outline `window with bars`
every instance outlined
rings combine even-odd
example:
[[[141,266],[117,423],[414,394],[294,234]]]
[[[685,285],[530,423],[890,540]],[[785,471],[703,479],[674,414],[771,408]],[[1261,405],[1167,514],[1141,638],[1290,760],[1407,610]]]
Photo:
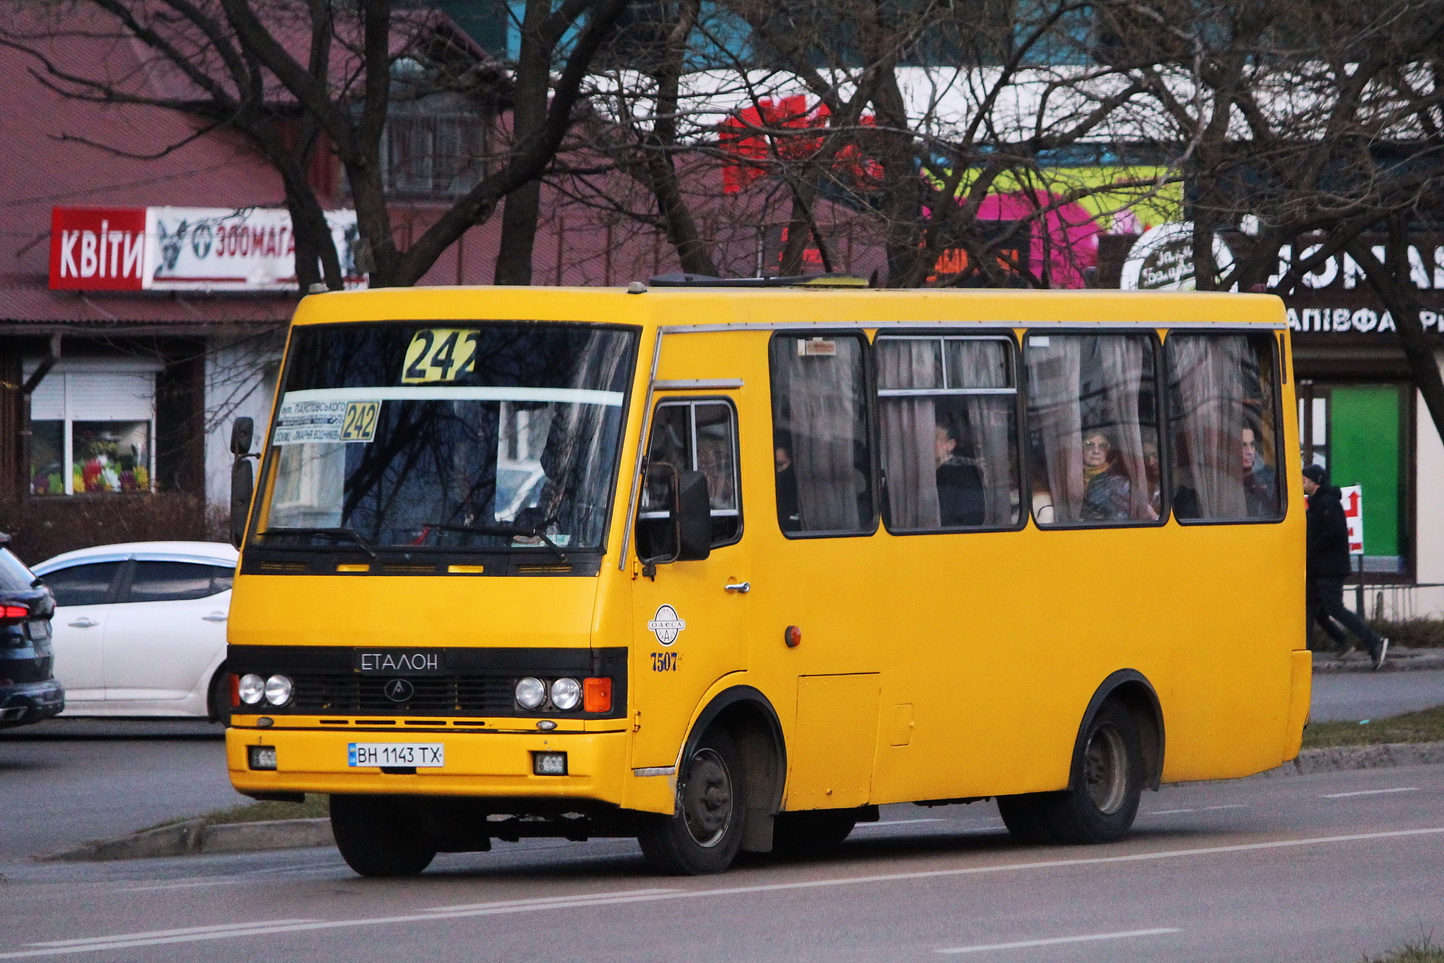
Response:
[[[394,113],[389,117],[383,144],[383,166],[387,190],[401,196],[449,198],[460,196],[474,187],[485,174],[489,139],[488,121],[479,114],[456,111],[435,112],[419,110]]]

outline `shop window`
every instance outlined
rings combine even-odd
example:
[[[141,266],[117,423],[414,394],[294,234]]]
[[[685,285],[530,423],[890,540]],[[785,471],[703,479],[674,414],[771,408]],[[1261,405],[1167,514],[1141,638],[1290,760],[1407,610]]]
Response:
[[[1282,492],[1277,472],[1281,463],[1278,430],[1275,341],[1272,335],[1209,335],[1173,334],[1166,340],[1170,396],[1171,472],[1174,487],[1173,510],[1179,520],[1268,520],[1281,518]]]
[[[1040,525],[1099,525],[1158,521],[1165,510],[1161,493],[1155,339],[1146,335],[1032,335],[1027,338],[1026,360],[1029,389],[1029,431],[1031,498],[1034,519]]]
[[[865,343],[860,336],[835,334],[802,336],[778,335],[770,346],[778,517],[782,530],[787,533],[843,535],[869,533],[877,527],[872,488],[872,467],[865,367]]]
[[[30,493],[37,495],[64,495],[90,493],[149,492],[153,488],[155,422],[155,372],[160,366],[130,365],[121,360],[113,369],[100,362],[81,360],[52,371],[44,377],[31,397],[31,429],[28,472]]]
[[[1011,526],[1017,522],[1019,510],[1016,425],[1016,390],[1010,338],[905,336],[879,338],[876,344],[880,448],[885,482],[884,500],[886,523],[891,531],[933,531],[966,528]]]
[[[1410,423],[1408,401],[1412,388],[1402,384],[1347,384],[1314,381],[1298,384],[1300,447],[1304,463],[1320,464],[1329,471],[1331,485],[1360,488],[1364,534],[1362,566],[1366,573],[1403,574],[1409,571],[1408,528],[1405,507],[1410,502],[1406,486],[1412,475],[1408,464]]]

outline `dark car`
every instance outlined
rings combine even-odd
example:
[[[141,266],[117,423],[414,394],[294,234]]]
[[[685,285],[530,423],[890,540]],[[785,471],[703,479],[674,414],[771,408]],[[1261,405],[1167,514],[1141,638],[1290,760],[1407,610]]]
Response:
[[[64,692],[60,683],[54,679],[50,621],[54,611],[54,596],[9,549],[10,537],[0,532],[0,729],[41,721],[59,714],[64,708]]]

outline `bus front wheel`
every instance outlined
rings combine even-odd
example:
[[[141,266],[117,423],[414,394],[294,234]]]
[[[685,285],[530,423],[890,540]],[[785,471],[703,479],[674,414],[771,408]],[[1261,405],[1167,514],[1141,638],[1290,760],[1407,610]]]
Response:
[[[1136,816],[1144,781],[1144,763],[1137,723],[1130,712],[1118,702],[1110,701],[1101,706],[1083,734],[1081,751],[1077,753],[1068,789],[1059,792],[1035,793],[998,798],[999,808],[1009,832],[1020,841],[1076,844],[1114,842],[1127,834]]]
[[[359,875],[370,877],[409,876],[419,874],[431,863],[437,852],[436,848],[418,828],[412,807],[397,797],[333,795],[330,799],[330,818],[337,847],[347,864]]]
[[[702,875],[722,872],[729,867],[740,849],[745,801],[745,785],[741,760],[733,740],[725,731],[713,729],[704,734],[684,762],[678,779],[676,808],[671,816],[649,815],[638,832],[638,841],[649,864],[659,871],[672,875]]]

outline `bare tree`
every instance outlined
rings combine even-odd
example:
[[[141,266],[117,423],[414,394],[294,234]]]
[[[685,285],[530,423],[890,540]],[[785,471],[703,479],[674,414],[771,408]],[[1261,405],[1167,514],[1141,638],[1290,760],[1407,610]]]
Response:
[[[362,0],[349,6],[322,0],[62,0],[47,4],[8,1],[0,42],[35,57],[34,76],[62,94],[99,103],[162,108],[197,119],[197,137],[227,127],[241,132],[280,173],[296,236],[298,280],[303,290],[319,281],[339,289],[343,273],[318,192],[306,173],[316,151],[332,151],[342,168],[357,215],[363,263],[373,286],[413,285],[464,231],[487,220],[506,196],[536,181],[552,160],[569,127],[587,70],[629,0],[568,0],[554,10],[543,0],[527,0],[529,22],[540,9],[543,41],[528,48],[532,69],[516,82],[436,13],[394,9],[390,0]],[[498,155],[481,166],[475,184],[455,198],[407,248],[397,245],[391,218],[393,199],[382,158],[389,111],[395,96],[420,97],[445,90],[495,105],[527,104]],[[144,51],[136,71],[112,75],[104,61],[76,69],[52,53],[72,38],[101,35]],[[417,67],[399,84],[397,66]],[[156,145],[158,155],[179,145]]]
[[[1289,295],[1304,276],[1345,251],[1363,268],[1368,284],[1392,317],[1409,368],[1440,433],[1444,436],[1444,384],[1420,320],[1420,293],[1405,262],[1410,229],[1437,228],[1444,210],[1444,88],[1439,82],[1444,7],[1426,0],[1391,0],[1363,5],[1345,0],[1218,0],[1201,8],[1190,0],[1120,0],[1102,6],[1117,42],[1111,50],[1112,62],[1140,78],[1157,113],[1148,129],[1161,148],[1175,153],[1189,180],[1198,286],[1258,290],[1273,281],[1276,292]],[[1246,216],[1259,228],[1236,244],[1234,264],[1225,272],[1214,263],[1212,239],[1218,231],[1236,229]],[[1281,267],[1280,252],[1309,252]]]
[[[1130,171],[1126,160],[1114,159],[1107,183],[1067,176],[1065,156],[1100,154],[1125,130],[1125,110],[1143,89],[1128,71],[1057,55],[1072,41],[1070,24],[1091,5],[1060,0],[1025,5],[997,2],[961,5],[941,0],[887,6],[853,0],[732,0],[716,6],[743,28],[729,33],[712,26],[686,3],[658,4],[651,49],[633,59],[649,66],[617,72],[599,98],[611,103],[613,154],[635,177],[651,185],[655,209],[637,215],[659,217],[684,263],[707,264],[696,220],[677,216],[680,199],[695,210],[709,202],[678,190],[672,172],[686,155],[754,168],[785,202],[786,241],[779,258],[779,273],[795,273],[805,247],[816,249],[824,268],[835,262],[819,213],[828,205],[846,205],[885,254],[885,284],[912,287],[928,280],[943,252],[966,252],[948,283],[1056,285],[1048,259],[1029,261],[1029,250],[1086,201],[1102,218],[1177,181],[1172,172]],[[1002,192],[1017,201],[1001,217],[994,200]],[[739,138],[750,148],[738,155]]]

